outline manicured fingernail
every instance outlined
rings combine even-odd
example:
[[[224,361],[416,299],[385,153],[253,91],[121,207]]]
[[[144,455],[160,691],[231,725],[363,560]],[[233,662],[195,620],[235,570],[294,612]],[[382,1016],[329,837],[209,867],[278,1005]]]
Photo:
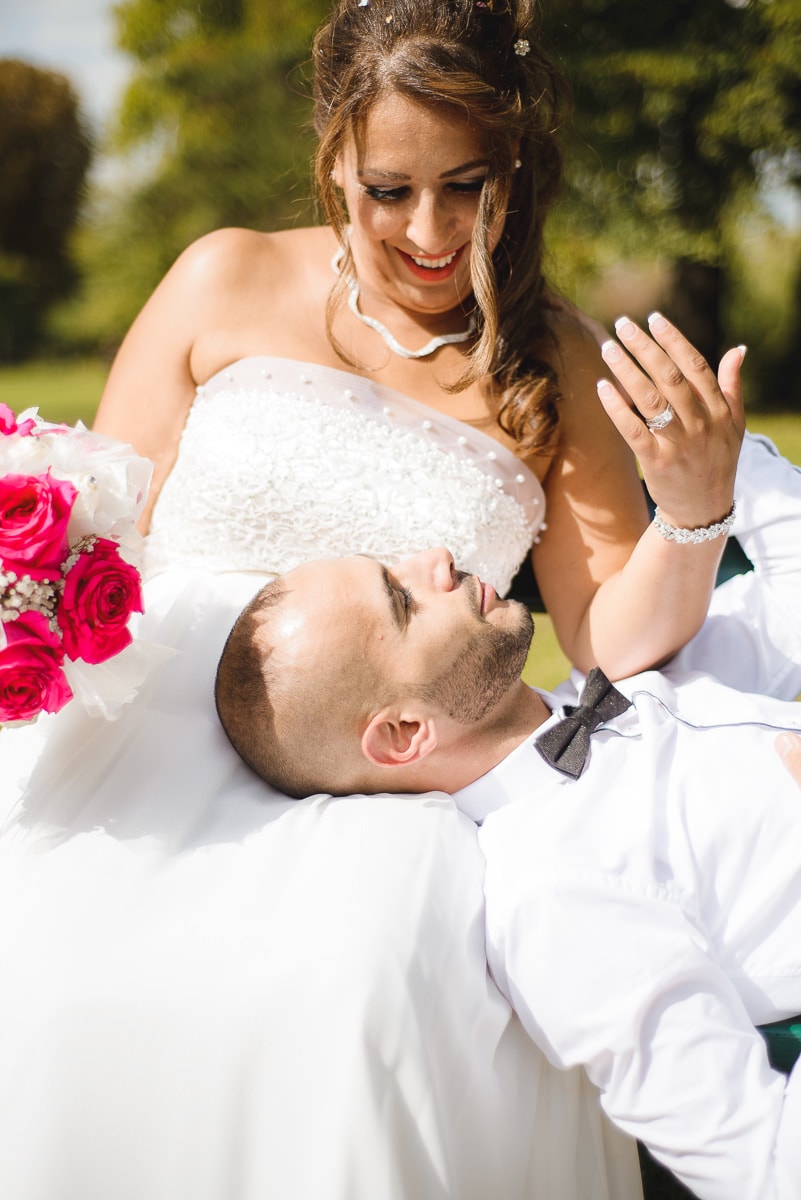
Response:
[[[615,323],[615,329],[619,337],[624,340],[629,340],[636,334],[636,328],[633,322],[628,317],[624,316],[619,318]]]
[[[654,332],[662,332],[668,328],[668,322],[660,312],[654,312],[648,316],[648,320],[649,328]]]
[[[740,344],[737,348],[741,355],[741,362],[743,361],[747,353],[747,346],[744,344]]]
[[[614,362],[619,360],[622,356],[622,350],[614,340],[608,340],[602,344],[601,349],[602,356],[606,362]]]
[[[602,399],[611,398],[614,394],[614,390],[609,382],[605,379],[601,379],[596,382],[596,387],[598,394]]]

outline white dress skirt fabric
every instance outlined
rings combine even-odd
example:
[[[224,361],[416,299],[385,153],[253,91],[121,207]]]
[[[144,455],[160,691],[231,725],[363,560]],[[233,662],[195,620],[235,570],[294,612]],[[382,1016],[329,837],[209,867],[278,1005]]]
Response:
[[[311,557],[361,551],[389,559],[445,543],[459,562],[505,590],[542,523],[545,502],[536,479],[490,438],[348,373],[281,360],[253,359],[235,364],[199,390],[149,534],[146,609],[138,633],[171,650],[114,722],[87,716],[75,705],[28,728],[0,733],[0,1195],[13,1200],[435,1200],[636,1200],[641,1191],[634,1144],[611,1128],[582,1073],[553,1071],[535,1049],[488,975],[484,953],[483,866],[475,829],[445,795],[289,800],[269,790],[238,760],[219,729],[213,707],[213,676],[224,639],[240,607],[273,575]]]

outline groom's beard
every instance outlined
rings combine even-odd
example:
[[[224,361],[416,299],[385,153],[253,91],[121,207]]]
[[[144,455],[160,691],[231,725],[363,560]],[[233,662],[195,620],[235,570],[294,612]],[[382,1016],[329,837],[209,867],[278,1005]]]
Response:
[[[419,697],[446,712],[452,720],[467,725],[480,721],[499,703],[510,687],[518,681],[526,661],[534,630],[533,618],[525,605],[516,603],[515,607],[519,609],[518,620],[511,628],[501,629],[489,624],[482,626],[467,644],[454,665],[424,688],[416,690]]]

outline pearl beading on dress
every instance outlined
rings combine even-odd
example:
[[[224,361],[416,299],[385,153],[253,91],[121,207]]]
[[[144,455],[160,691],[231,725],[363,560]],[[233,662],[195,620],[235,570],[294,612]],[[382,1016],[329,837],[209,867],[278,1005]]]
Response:
[[[461,567],[479,574],[503,594],[543,524],[544,498],[539,482],[509,451],[486,435],[405,396],[345,371],[275,358],[250,358],[231,365],[199,388],[182,437],[177,462],[162,491],[147,542],[148,573],[176,566],[281,573],[310,558],[362,552],[390,561],[438,544],[448,545]],[[243,428],[251,451],[242,458]]]

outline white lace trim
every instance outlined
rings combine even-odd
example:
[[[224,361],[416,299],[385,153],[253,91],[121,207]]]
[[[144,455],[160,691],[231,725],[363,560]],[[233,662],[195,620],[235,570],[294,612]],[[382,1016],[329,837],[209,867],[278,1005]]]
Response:
[[[147,573],[173,566],[200,566],[212,570],[249,570],[281,573],[310,558],[364,552],[391,561],[437,544],[448,545],[461,568],[478,573],[504,594],[544,520],[544,496],[538,480],[514,455],[488,436],[407,397],[344,371],[275,358],[250,358],[232,365],[199,388],[182,436],[178,458],[159,499],[147,543]]]

